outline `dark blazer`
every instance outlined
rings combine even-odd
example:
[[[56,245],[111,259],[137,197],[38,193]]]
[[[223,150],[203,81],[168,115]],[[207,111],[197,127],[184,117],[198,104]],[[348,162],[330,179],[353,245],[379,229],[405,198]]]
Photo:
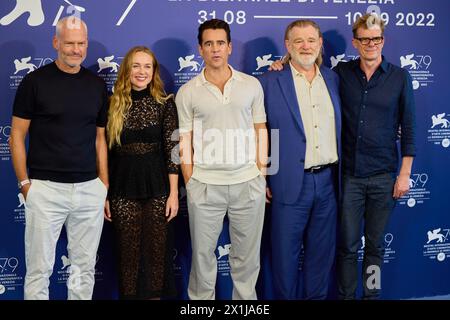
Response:
[[[273,157],[275,147],[278,147],[279,152],[278,171],[276,174],[269,176],[268,182],[273,194],[273,200],[288,204],[293,204],[298,198],[300,194],[303,182],[306,145],[306,138],[296,95],[292,73],[289,63],[282,71],[278,72],[275,71],[267,72],[259,78],[264,90],[264,101],[267,117],[268,129],[279,129],[279,141],[270,141],[270,145],[272,160],[271,167],[276,166]],[[329,92],[335,113],[336,131],[338,154],[340,160],[341,140],[341,110],[339,92],[339,80],[338,75],[326,67],[322,66],[320,70]]]

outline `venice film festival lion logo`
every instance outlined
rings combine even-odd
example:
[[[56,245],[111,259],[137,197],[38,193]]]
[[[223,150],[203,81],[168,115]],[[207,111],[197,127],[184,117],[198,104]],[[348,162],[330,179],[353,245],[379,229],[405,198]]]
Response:
[[[330,57],[331,69],[335,68],[337,66],[339,62],[346,62],[349,60],[345,60],[345,53],[339,55],[333,56]]]
[[[334,69],[340,62],[347,62],[353,60],[355,60],[359,58],[359,55],[348,55],[345,53],[341,53],[343,54],[338,54],[335,56],[330,56],[330,69]]]
[[[441,145],[445,148],[450,147],[450,135],[449,131],[450,127],[450,121],[448,118],[450,114],[444,112],[441,113],[433,114],[431,116],[431,125],[428,131],[429,135],[428,140],[434,144]]]
[[[230,254],[231,244],[226,244],[222,246],[218,246],[217,251],[218,249],[219,257],[216,259],[220,260],[223,257]]]
[[[100,72],[109,68],[111,68],[111,72],[117,73],[118,71],[119,65],[118,63],[113,61],[114,57],[114,55],[113,55],[102,58],[98,58],[97,60],[98,66],[99,68],[97,72],[100,73]]]
[[[27,22],[29,26],[37,26],[43,23],[45,19],[44,13],[42,9],[42,5],[41,0],[16,0],[16,4],[13,10],[9,13],[0,19],[0,25],[9,25],[21,16],[26,13],[30,14],[29,15]]]
[[[19,18],[24,14],[28,14],[27,24],[32,27],[40,26],[45,20],[45,16],[42,7],[42,0],[16,0],[16,4],[12,11],[7,14],[0,19],[0,25],[9,25]],[[62,0],[68,5],[67,12],[72,13],[78,12],[79,13],[84,12],[87,10],[80,6],[72,4],[69,0]],[[65,7],[61,5],[54,20],[54,25],[58,21]]]
[[[15,70],[13,76],[18,74],[19,73],[24,74],[28,74],[33,71],[39,68],[52,62],[53,62],[53,59],[48,57],[36,57],[32,58],[31,56],[27,56],[27,57],[18,58],[14,59],[14,68]],[[36,62],[34,63],[30,62],[32,61]],[[18,77],[21,76],[20,74]],[[27,71],[25,72],[22,71]]]
[[[266,53],[255,57],[256,65],[256,67],[252,73],[251,74],[251,75],[256,76],[258,76],[262,74],[268,70],[268,69],[275,61],[284,59],[282,58],[284,57],[280,55],[276,55],[272,53]]]
[[[433,82],[433,74],[429,70],[432,63],[432,58],[430,55],[424,54],[409,53],[402,56],[400,56],[400,64],[401,68],[408,70],[412,77],[412,86],[414,90],[418,89],[422,86],[427,86]]]
[[[432,115],[431,119],[432,121],[432,129],[437,126],[440,126],[441,130],[443,128],[450,128],[450,122],[449,120],[445,118],[446,114],[445,112],[436,115]]]
[[[256,71],[257,71],[262,68],[265,67],[271,66],[274,61],[275,60],[271,60],[272,56],[272,54],[266,54],[268,55],[258,56],[256,57],[257,67]]]
[[[434,259],[439,262],[443,262],[447,258],[450,256],[449,251],[450,253],[450,245],[447,241],[450,234],[450,229],[448,228],[438,227],[427,231],[427,241],[424,247],[424,256],[428,256],[429,258]]]
[[[441,233],[442,229],[440,228],[436,228],[438,229],[431,230],[427,232],[427,237],[428,239],[427,244],[428,244],[433,241],[436,241],[436,243],[443,243],[445,242],[447,238],[446,235],[445,235]],[[448,236],[448,233],[447,234]]]
[[[415,53],[403,56],[400,57],[401,68],[404,68],[409,67],[409,69],[415,70],[417,69],[419,65],[418,61],[417,61],[413,59],[415,54],[413,54]]]
[[[193,59],[195,58],[195,54],[194,54],[183,57],[179,57],[178,59],[179,65],[178,73],[179,72],[187,68],[192,68],[188,71],[193,72],[197,72],[200,70],[201,66],[201,64]]]
[[[27,74],[37,69],[37,66],[35,64],[31,63],[30,64],[31,58],[31,56],[30,56],[19,59],[21,60],[17,59],[14,60],[15,70],[14,75],[21,71],[27,70]]]

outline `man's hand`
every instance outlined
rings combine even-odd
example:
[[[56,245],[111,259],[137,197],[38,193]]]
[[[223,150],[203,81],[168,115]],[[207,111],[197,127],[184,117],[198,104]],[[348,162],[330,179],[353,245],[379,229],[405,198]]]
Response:
[[[31,183],[27,183],[29,184],[25,184],[21,189],[21,192],[24,197],[25,201],[26,200],[28,192],[31,186]]]
[[[268,69],[270,71],[282,71],[283,69],[283,65],[282,60],[278,60],[274,61]]]
[[[180,151],[181,169],[185,185],[187,185],[193,173],[193,152],[194,154],[192,138],[193,136],[192,131],[189,132],[180,134]]]
[[[183,173],[183,178],[185,183],[185,187],[187,185],[192,176],[192,172],[184,174]]]
[[[409,175],[405,175],[407,174],[403,175],[400,175],[398,176],[394,186],[393,195],[394,198],[397,199],[403,196],[409,192]]]

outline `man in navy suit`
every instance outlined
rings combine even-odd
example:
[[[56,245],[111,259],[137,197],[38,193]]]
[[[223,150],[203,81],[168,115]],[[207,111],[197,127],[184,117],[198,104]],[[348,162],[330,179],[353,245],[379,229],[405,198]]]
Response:
[[[275,295],[277,299],[326,299],[328,290],[329,276],[335,254],[337,203],[337,163],[339,159],[341,122],[338,75],[322,66],[322,48],[323,38],[318,25],[311,20],[296,20],[288,26],[285,33],[285,44],[290,57],[289,64],[280,72],[268,72],[259,79],[264,89],[266,113],[270,130],[279,130],[279,141],[271,141],[271,150],[279,149],[279,170],[269,178],[268,198],[272,199],[272,219],[271,224],[272,240],[272,261]],[[301,273],[299,269],[299,261],[302,245],[304,249],[304,259]]]

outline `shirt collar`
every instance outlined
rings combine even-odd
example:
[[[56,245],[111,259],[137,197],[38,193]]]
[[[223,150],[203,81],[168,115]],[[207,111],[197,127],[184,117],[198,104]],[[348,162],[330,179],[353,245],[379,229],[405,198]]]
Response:
[[[382,61],[381,66],[380,64],[382,70],[385,72],[389,71],[388,70],[388,63],[384,56],[382,56]]]
[[[205,75],[205,69],[204,67],[199,75],[197,83],[197,86],[204,85],[209,83],[206,78]],[[230,65],[228,63],[228,67],[229,67],[231,71],[231,75],[230,79],[232,79],[238,81],[242,81],[243,79],[241,75]]]
[[[382,56],[382,61],[379,67],[382,71],[386,73],[388,71],[389,63],[383,55]],[[358,60],[353,60],[356,62],[353,65],[353,69],[358,68],[360,68],[360,58],[356,59]]]

